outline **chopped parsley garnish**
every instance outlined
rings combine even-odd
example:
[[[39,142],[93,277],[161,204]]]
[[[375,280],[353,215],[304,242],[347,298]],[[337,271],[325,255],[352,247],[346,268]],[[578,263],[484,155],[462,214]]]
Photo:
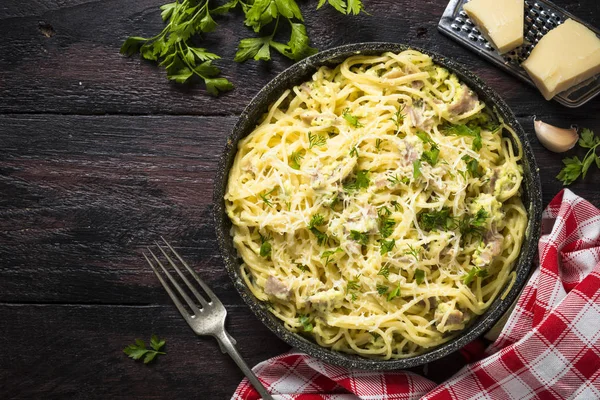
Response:
[[[368,241],[368,232],[360,232],[355,230],[351,230],[350,237],[351,239],[356,241],[362,245],[367,245]]]
[[[463,279],[463,282],[467,285],[468,285],[473,281],[476,276],[480,277],[484,277],[488,275],[488,274],[487,270],[483,269],[482,270],[480,267],[474,266]]]
[[[396,126],[396,135],[400,132],[400,128],[404,121],[405,116],[402,112],[404,109],[404,105],[401,107],[399,107],[395,114],[395,116],[392,120]]]
[[[275,190],[275,188],[273,188],[273,189],[266,193],[262,194],[259,195],[265,204],[269,207],[273,207],[272,203],[269,197]]]
[[[356,128],[363,127],[363,125],[359,122],[357,117],[353,115],[351,115],[349,111],[350,111],[348,107],[343,112],[343,118],[352,126]]]
[[[455,226],[453,217],[450,214],[450,210],[446,208],[438,211],[424,212],[419,213],[418,218],[419,223],[422,229],[429,231],[436,229],[443,230],[447,230],[451,229]]]
[[[295,263],[295,264],[299,270],[303,272],[307,272],[310,271],[309,267],[307,265],[299,263]]]
[[[326,143],[327,139],[327,137],[316,134],[314,135],[313,136],[311,132],[308,132],[309,145],[309,149],[311,149],[315,146],[322,146]]]
[[[388,294],[387,300],[390,301],[395,298],[400,296],[400,281],[398,281],[398,285],[397,286],[393,291]]]
[[[380,269],[377,275],[381,275],[388,279],[389,275],[389,265],[385,264]]]
[[[335,250],[330,250],[326,251],[321,254],[321,258],[325,258],[326,259],[324,265],[327,266],[327,264],[331,261],[331,257],[335,254],[339,252],[343,252],[344,251],[340,248],[336,248]]]
[[[479,163],[477,159],[473,158],[468,155],[466,155],[461,158],[465,161],[467,168],[467,172],[473,177],[480,177],[481,175],[479,171]]]
[[[414,274],[415,280],[417,284],[420,284],[424,282],[425,273],[424,271],[420,269],[416,269]]]
[[[392,175],[388,176],[387,180],[391,183],[395,185],[397,185],[401,183],[406,184],[407,184],[411,181],[410,180],[408,177],[404,176],[405,177],[400,177],[396,174],[397,175]]]
[[[416,179],[420,176],[422,175],[421,172],[421,160],[419,159],[413,161],[413,175],[414,179]]]
[[[309,224],[309,228],[312,228],[316,226],[320,226],[325,224],[325,223],[323,215],[320,214],[316,214],[312,216],[310,221]]]
[[[402,211],[402,207],[397,201],[393,200],[392,202],[391,200],[391,204],[397,212]]]
[[[380,242],[380,246],[381,244],[380,251],[381,255],[384,255],[391,251],[395,246],[395,241],[394,239],[388,240],[390,241],[382,240]]]
[[[424,143],[428,143],[434,145],[436,144],[429,136],[426,132],[419,130],[416,132],[416,136],[420,138]]]
[[[368,176],[369,170],[359,170],[356,175],[356,178],[353,180],[343,185],[346,190],[358,190],[362,188],[368,188],[370,181]]]
[[[271,239],[270,237],[266,237],[262,235],[259,233],[260,238],[261,242],[260,251],[260,256],[267,258],[271,255],[272,247],[269,241]]]
[[[350,156],[354,156],[354,157],[358,158],[359,156],[358,150],[356,146],[353,146],[350,152],[349,153]]]
[[[296,151],[291,153],[290,159],[291,163],[290,164],[291,168],[298,170],[300,169],[300,162],[303,158],[302,153],[301,155],[300,151]]]
[[[323,245],[328,239],[328,235],[320,231],[317,227],[325,224],[324,217],[320,214],[314,214],[311,219],[308,226],[309,230],[316,236],[318,244]]]
[[[382,140],[379,138],[377,138],[375,144],[376,150],[379,151],[381,150],[381,146]]]
[[[328,240],[328,235],[322,232],[315,227],[311,227],[313,228],[309,228],[310,230],[315,236],[319,245],[324,245]]]
[[[299,317],[299,321],[301,325],[302,325],[305,332],[310,332],[313,330],[313,326],[308,315],[300,314]]]
[[[353,279],[348,281],[346,287],[346,294],[350,293],[351,295],[352,301],[356,300],[356,293],[353,292],[357,290],[361,287],[360,286],[358,279],[360,276],[360,274]]]
[[[478,235],[482,235],[484,230],[483,228],[489,215],[489,214],[484,208],[480,208],[474,216],[467,216],[463,218],[459,225],[460,231],[463,236],[470,234]]]
[[[378,210],[379,228],[380,235],[384,238],[388,237],[393,233],[395,222],[392,218],[388,218],[391,214],[390,210],[384,206]]]
[[[430,143],[430,149],[423,151],[421,159],[427,162],[432,166],[436,165],[438,160],[440,151],[437,145],[428,135],[428,134],[422,131],[417,131],[416,135],[425,143]]]
[[[475,151],[479,151],[482,147],[481,131],[479,127],[475,127],[471,128],[463,124],[458,125],[449,125],[443,128],[444,132],[451,135],[462,136],[466,136],[473,137],[472,149]]]
[[[419,257],[421,249],[420,247],[417,249],[416,249],[411,245],[409,243],[408,248],[410,249],[404,252],[405,255],[409,255],[415,258],[416,261],[419,261]]]
[[[377,284],[376,287],[377,291],[379,295],[385,295],[389,290],[388,286],[382,285]]]

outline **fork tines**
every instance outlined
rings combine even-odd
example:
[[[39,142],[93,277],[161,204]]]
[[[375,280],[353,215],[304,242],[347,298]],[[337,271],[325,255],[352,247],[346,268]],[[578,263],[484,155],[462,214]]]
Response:
[[[157,242],[154,242],[168,263],[163,263],[149,247],[147,249],[151,257],[148,257],[145,252],[143,255],[153,270],[159,280],[183,316],[187,318],[192,317],[200,313],[206,308],[213,305],[213,302],[219,301],[209,287],[201,280],[195,272],[165,239],[160,237],[168,249],[167,250]],[[167,268],[170,265],[174,269],[184,283],[188,293],[182,287],[174,276]],[[194,285],[188,278],[190,274],[207,295],[208,299],[198,291]],[[177,264],[177,260],[189,272],[188,277]],[[185,308],[180,299],[180,296],[185,301],[191,313]],[[195,301],[187,294],[191,292],[197,301]],[[158,270],[157,265],[162,271],[162,273]],[[168,250],[172,253],[170,257]],[[163,279],[166,275],[167,280]],[[175,292],[179,293],[179,297]]]

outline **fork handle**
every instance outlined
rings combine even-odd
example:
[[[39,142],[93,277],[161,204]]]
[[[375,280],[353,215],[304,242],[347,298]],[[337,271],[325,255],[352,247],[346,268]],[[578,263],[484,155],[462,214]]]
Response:
[[[215,336],[221,345],[231,357],[261,396],[263,400],[273,400],[273,397],[268,393],[266,389],[257,377],[245,362],[239,353],[231,339],[234,339],[224,330]]]

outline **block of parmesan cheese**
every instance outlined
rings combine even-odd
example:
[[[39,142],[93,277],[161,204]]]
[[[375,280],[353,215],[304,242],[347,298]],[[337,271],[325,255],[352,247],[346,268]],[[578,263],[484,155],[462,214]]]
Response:
[[[595,33],[583,25],[568,18],[564,23],[553,29],[543,36],[526,60],[521,65],[532,79],[545,98],[549,100],[557,94],[595,75],[600,73],[600,40]]]
[[[519,46],[523,43],[524,20],[524,0],[471,0],[462,7],[472,21],[475,23],[482,33],[494,46],[501,54],[505,53]]]

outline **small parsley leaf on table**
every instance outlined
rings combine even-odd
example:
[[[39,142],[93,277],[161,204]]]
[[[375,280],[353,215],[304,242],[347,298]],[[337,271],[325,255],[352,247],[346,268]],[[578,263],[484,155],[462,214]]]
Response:
[[[160,351],[167,341],[163,339],[159,339],[156,335],[152,335],[150,342],[150,349],[146,348],[145,342],[141,339],[135,339],[135,343],[129,345],[122,351],[126,354],[131,358],[135,360],[143,359],[144,364],[148,364],[155,359],[157,355],[165,355],[167,352]]]

